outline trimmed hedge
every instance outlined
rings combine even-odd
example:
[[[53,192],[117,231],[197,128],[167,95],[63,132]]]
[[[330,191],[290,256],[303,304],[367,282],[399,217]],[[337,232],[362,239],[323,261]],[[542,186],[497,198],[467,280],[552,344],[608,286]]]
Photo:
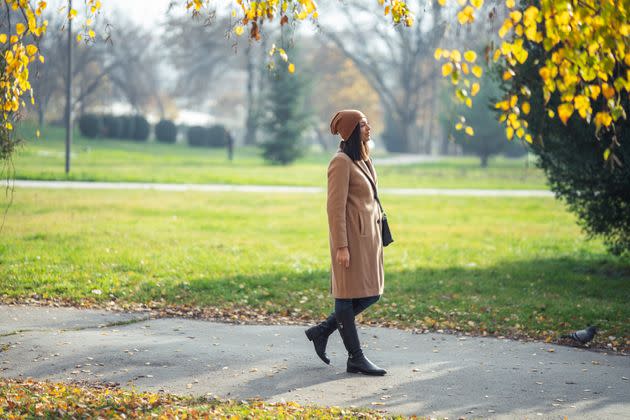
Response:
[[[150,131],[150,126],[146,118],[140,115],[133,116],[133,130],[131,138],[137,141],[147,141]]]
[[[229,134],[224,126],[218,124],[214,125],[207,129],[207,139],[208,143],[207,146],[213,148],[219,148],[226,147],[228,142],[228,138]]]
[[[230,138],[230,134],[223,125],[218,124],[207,128],[196,126],[189,128],[187,135],[188,143],[191,146],[199,147],[220,148],[226,147]]]
[[[175,124],[170,120],[163,120],[165,119],[159,121],[155,128],[155,132],[156,138],[159,142],[170,143],[175,143],[177,135],[177,128]]]
[[[119,117],[111,115],[104,115],[102,119],[103,119],[103,136],[110,138],[121,138],[122,134],[122,123]]]
[[[123,139],[132,140],[134,135],[135,127],[135,120],[133,116],[121,116],[119,118],[121,122],[121,128],[120,137],[117,138]]]
[[[101,134],[102,130],[102,121],[101,117],[93,114],[84,114],[79,119],[79,129],[81,134],[86,137],[91,138],[95,138]]]
[[[188,129],[187,135],[188,145],[196,147],[207,147],[207,131],[204,127],[198,126],[193,126]]]

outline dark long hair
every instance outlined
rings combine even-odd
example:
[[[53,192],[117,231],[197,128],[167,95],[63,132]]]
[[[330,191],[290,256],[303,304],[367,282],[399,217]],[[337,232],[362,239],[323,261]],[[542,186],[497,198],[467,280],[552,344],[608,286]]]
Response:
[[[341,150],[353,160],[356,161],[363,160],[367,160],[369,155],[368,154],[367,146],[361,141],[361,133],[360,122],[355,127],[352,133],[347,140],[341,141],[340,146]]]

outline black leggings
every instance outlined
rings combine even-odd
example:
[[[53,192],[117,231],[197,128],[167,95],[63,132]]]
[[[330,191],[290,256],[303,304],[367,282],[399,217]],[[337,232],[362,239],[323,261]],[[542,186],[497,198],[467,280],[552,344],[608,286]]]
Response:
[[[370,306],[375,303],[380,299],[380,294],[375,296],[368,297],[349,299],[335,299],[335,313],[340,313],[352,310],[355,316],[362,312]]]

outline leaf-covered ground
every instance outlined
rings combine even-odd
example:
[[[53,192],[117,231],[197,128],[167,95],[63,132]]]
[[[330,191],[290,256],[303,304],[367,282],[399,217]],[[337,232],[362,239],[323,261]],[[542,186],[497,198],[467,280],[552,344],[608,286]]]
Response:
[[[0,378],[0,418],[8,419],[55,418],[90,418],[179,419],[239,419],[243,418],[260,419],[293,419],[297,418],[318,419],[346,418],[371,419],[392,418],[376,411],[348,409],[336,407],[324,407],[302,406],[293,402],[281,403],[267,403],[260,401],[242,401],[220,400],[213,397],[185,397],[169,394],[140,392],[95,384],[59,383],[43,381],[6,379]]]

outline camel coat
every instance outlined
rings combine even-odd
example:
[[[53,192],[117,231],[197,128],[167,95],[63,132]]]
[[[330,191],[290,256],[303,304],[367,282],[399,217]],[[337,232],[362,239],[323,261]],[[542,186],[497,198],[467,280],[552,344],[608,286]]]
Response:
[[[360,161],[356,162],[339,150],[330,161],[328,172],[327,210],[329,226],[329,239],[332,265],[331,276],[331,292],[334,298],[356,298],[382,295],[384,286],[383,249],[381,235],[381,211],[375,199],[371,181],[377,186],[377,177],[371,161],[366,162]],[[350,264],[348,269],[336,262],[336,249],[346,246],[349,248]]]

